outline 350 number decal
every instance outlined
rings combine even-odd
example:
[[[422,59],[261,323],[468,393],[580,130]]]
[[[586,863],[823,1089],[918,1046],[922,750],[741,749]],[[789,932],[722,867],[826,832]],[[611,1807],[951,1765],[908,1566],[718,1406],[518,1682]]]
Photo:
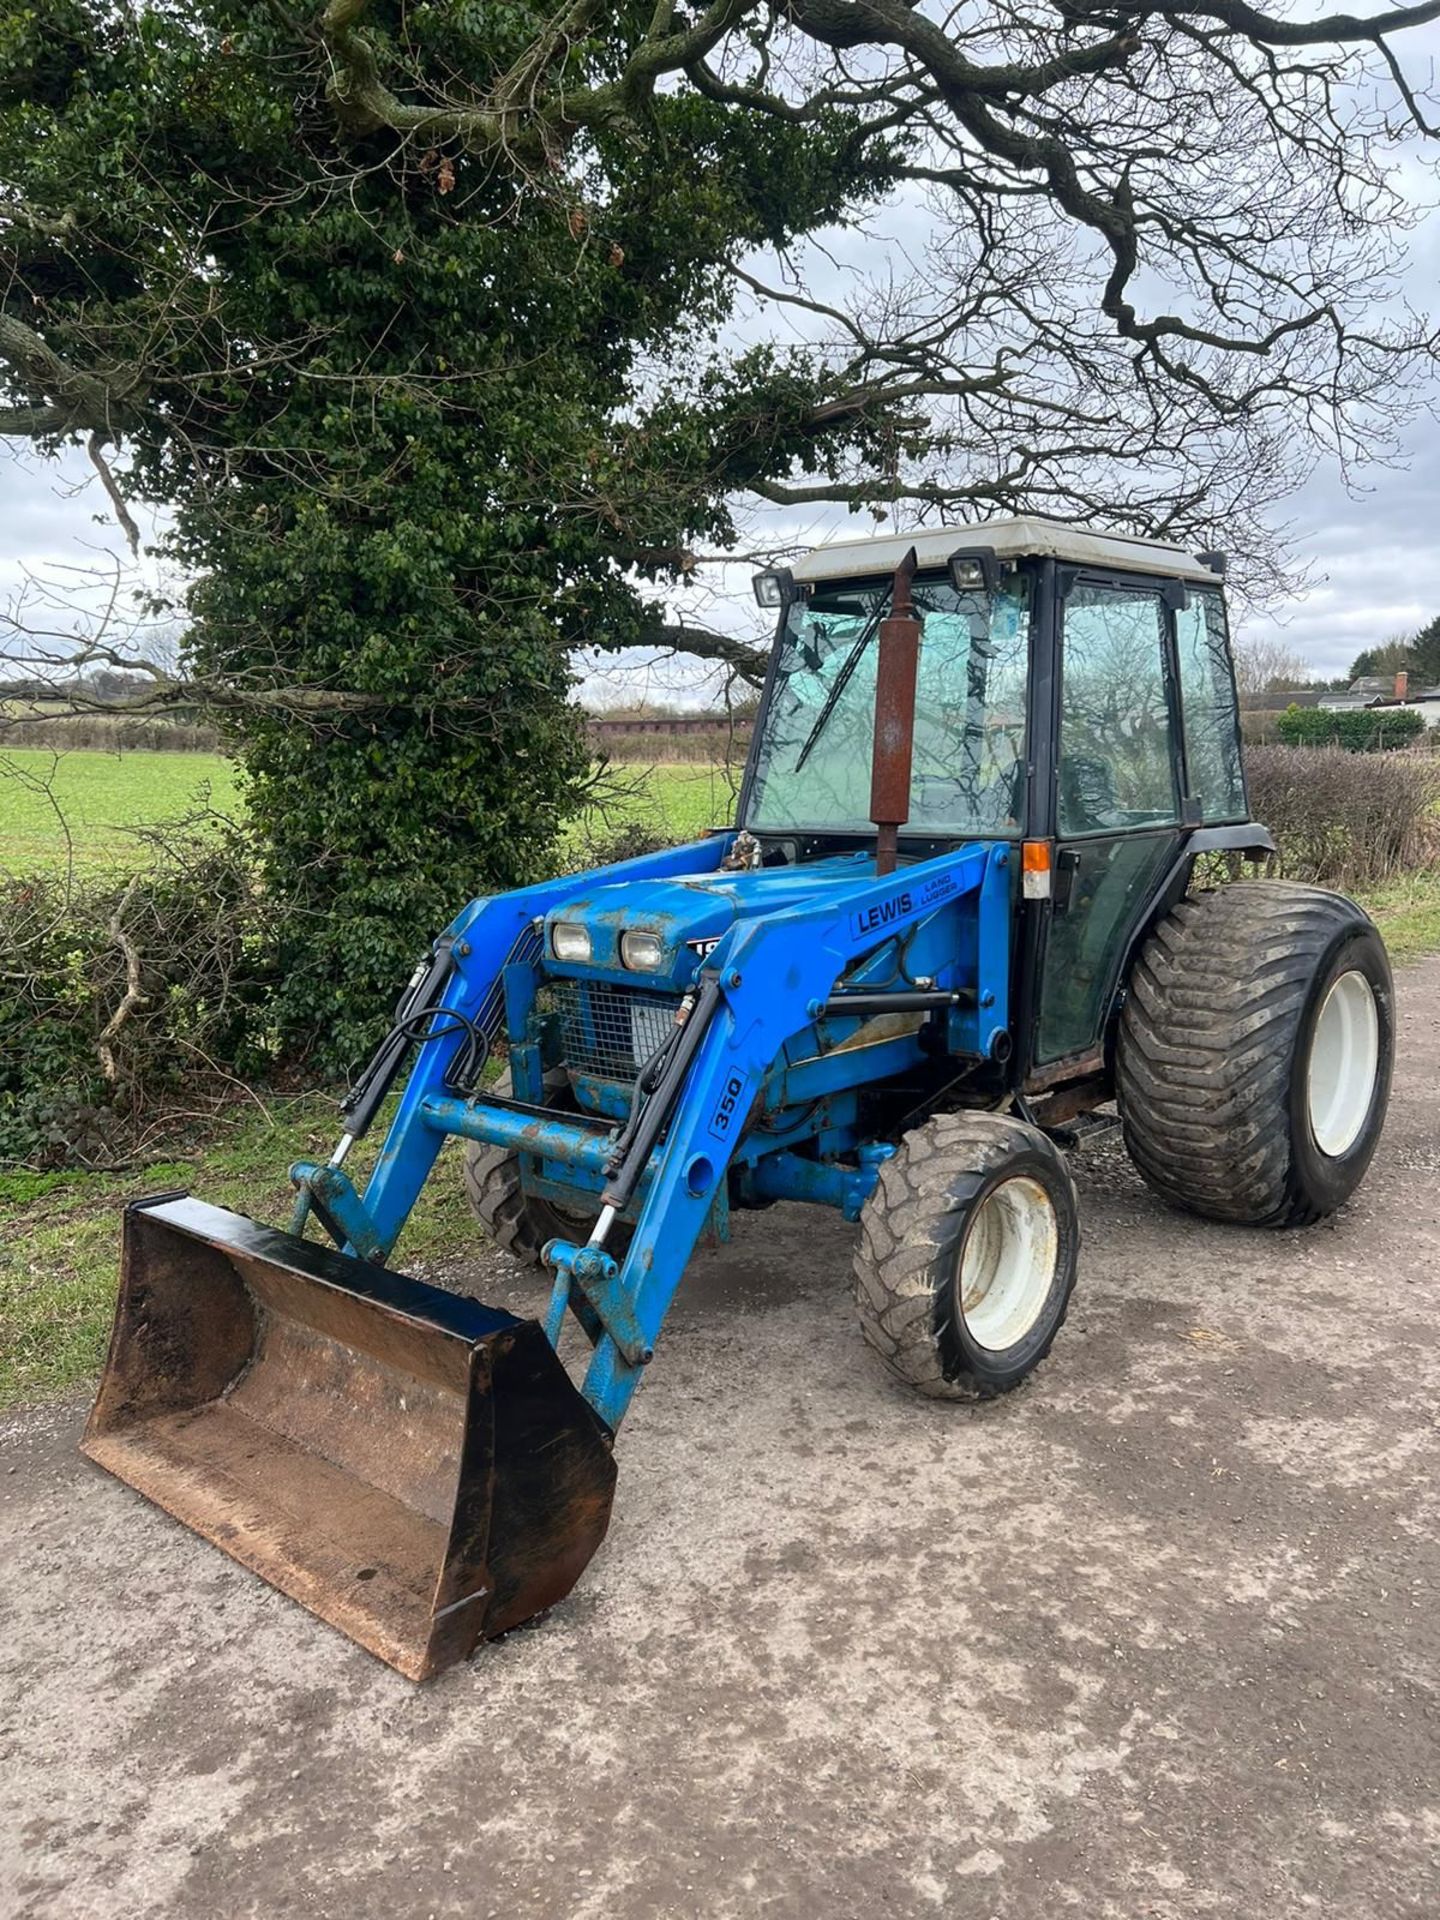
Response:
[[[708,1123],[708,1129],[712,1136],[722,1141],[729,1141],[738,1122],[742,1116],[742,1102],[745,1091],[745,1079],[738,1073],[730,1073]]]

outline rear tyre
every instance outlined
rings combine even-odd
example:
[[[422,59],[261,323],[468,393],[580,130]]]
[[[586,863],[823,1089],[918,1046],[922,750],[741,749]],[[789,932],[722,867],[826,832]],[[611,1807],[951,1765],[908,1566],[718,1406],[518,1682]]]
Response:
[[[1117,1039],[1116,1084],[1127,1149],[1145,1181],[1168,1202],[1212,1220],[1283,1227],[1309,1224],[1336,1210],[1354,1192],[1369,1165],[1384,1123],[1393,1063],[1393,985],[1383,941],[1359,906],[1339,895],[1297,883],[1241,882],[1183,900],[1149,938],[1132,972]]]
[[[543,1247],[552,1239],[587,1241],[595,1215],[567,1210],[525,1192],[521,1183],[519,1158],[513,1151],[471,1141],[466,1144],[463,1167],[465,1193],[476,1216],[502,1248],[523,1263],[541,1268]],[[545,1096],[547,1105],[564,1110],[575,1104],[564,1075],[546,1079]],[[629,1239],[630,1229],[617,1221],[607,1241],[608,1250],[617,1254]],[[507,1098],[512,1094],[508,1071],[495,1084],[493,1092]]]
[[[877,1187],[861,1213],[861,1237],[853,1265],[855,1293],[863,1335],[895,1376],[928,1396],[970,1400],[992,1397],[1017,1387],[1046,1355],[1064,1319],[1076,1277],[1079,1231],[1074,1188],[1061,1154],[1043,1133],[1008,1116],[967,1112],[938,1116],[905,1136],[895,1156],[883,1163]]]

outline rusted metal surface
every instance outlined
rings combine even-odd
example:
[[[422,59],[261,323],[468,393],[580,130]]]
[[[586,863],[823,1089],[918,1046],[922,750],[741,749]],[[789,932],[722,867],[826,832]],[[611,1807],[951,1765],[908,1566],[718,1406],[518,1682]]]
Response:
[[[1094,1075],[1071,1085],[1066,1085],[1037,1104],[1035,1110],[1036,1119],[1043,1127],[1058,1125],[1092,1111],[1113,1097],[1113,1088],[1102,1075]]]
[[[1026,1077],[1023,1089],[1025,1093],[1036,1093],[1072,1082],[1102,1075],[1105,1063],[1104,1047],[1097,1047],[1086,1052],[1069,1056],[1050,1065],[1035,1067]]]
[[[910,592],[917,559],[913,547],[895,571],[890,611],[879,627],[870,815],[877,829],[875,873],[879,878],[895,870],[898,851],[898,829],[908,818],[912,766],[915,704],[921,630]]]
[[[615,1480],[609,1433],[571,1384],[539,1326],[186,1198],[131,1208],[126,1215],[120,1297],[105,1371],[81,1450],[223,1550],[412,1679],[425,1679],[568,1594],[607,1529]]]

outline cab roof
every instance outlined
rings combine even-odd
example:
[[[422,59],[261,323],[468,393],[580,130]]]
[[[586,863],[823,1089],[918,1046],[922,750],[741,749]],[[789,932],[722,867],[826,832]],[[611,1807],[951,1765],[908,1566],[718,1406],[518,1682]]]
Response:
[[[1120,533],[1099,533],[1032,516],[1022,516],[966,525],[822,544],[792,564],[793,579],[803,583],[892,573],[913,545],[921,570],[943,567],[958,549],[988,547],[1002,560],[1049,556],[1074,565],[1215,583],[1220,569],[1192,553],[1166,543]]]

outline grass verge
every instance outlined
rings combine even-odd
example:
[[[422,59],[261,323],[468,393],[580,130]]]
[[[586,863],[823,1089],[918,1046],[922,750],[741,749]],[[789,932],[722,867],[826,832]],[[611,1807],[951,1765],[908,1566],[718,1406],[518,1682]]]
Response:
[[[237,1108],[214,1136],[197,1144],[189,1158],[156,1161],[121,1174],[0,1172],[0,1217],[5,1221],[0,1256],[0,1407],[49,1398],[93,1379],[103,1360],[116,1289],[122,1210],[127,1200],[170,1188],[188,1188],[199,1197],[264,1222],[285,1225],[293,1198],[287,1170],[296,1159],[328,1157],[338,1132],[335,1103],[321,1096],[271,1101],[265,1114],[252,1105]],[[407,1270],[424,1274],[475,1248],[479,1232],[461,1191],[458,1148],[451,1146],[408,1223],[396,1257]],[[383,1139],[383,1116],[370,1140]],[[363,1163],[356,1152],[356,1177],[363,1180]]]
[[[1378,888],[1358,893],[1356,898],[1375,921],[1387,945],[1392,961],[1399,965],[1440,949],[1440,871],[1428,869],[1403,876]]]

